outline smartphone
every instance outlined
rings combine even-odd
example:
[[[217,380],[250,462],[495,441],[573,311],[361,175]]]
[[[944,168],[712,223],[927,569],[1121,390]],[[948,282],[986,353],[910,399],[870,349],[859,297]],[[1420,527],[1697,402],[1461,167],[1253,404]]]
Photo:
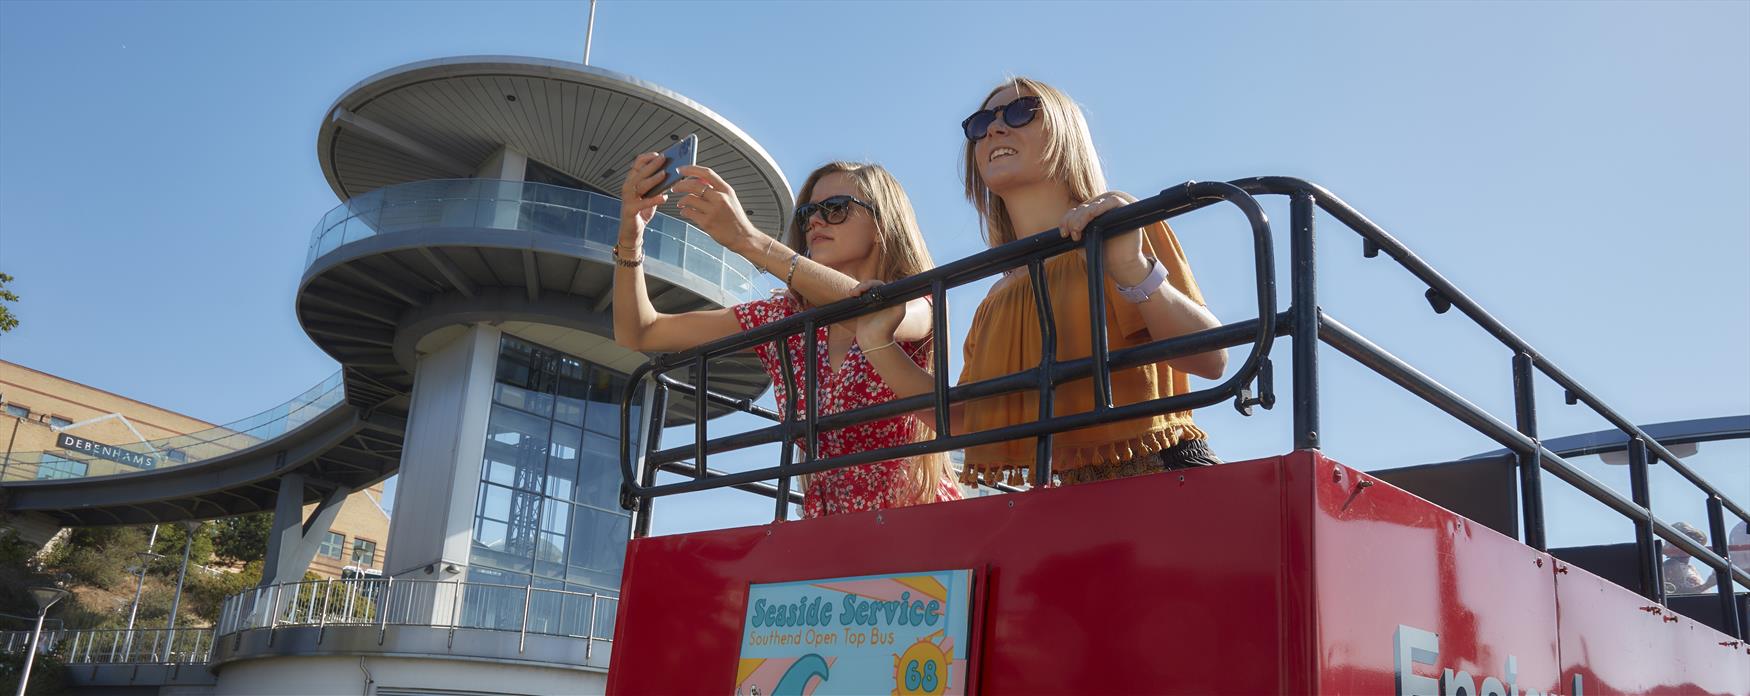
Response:
[[[691,166],[696,164],[698,139],[695,133],[679,140],[666,149],[661,154],[665,159],[665,169],[666,175],[661,183],[643,194],[642,198],[649,198],[666,191],[684,178],[678,169],[683,166]]]

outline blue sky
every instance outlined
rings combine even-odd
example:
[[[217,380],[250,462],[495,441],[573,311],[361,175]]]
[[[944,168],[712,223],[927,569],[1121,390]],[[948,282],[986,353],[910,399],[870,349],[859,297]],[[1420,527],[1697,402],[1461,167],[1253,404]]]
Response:
[[[1564,368],[1636,421],[1649,422],[1750,412],[1750,26],[1750,4],[852,3],[637,3],[606,1],[599,6],[593,63],[663,85],[714,109],[761,142],[794,183],[824,159],[881,160],[907,185],[939,262],[983,248],[958,182],[959,122],[1005,74],[1026,74],[1058,84],[1085,106],[1111,183],[1140,195],[1184,181],[1285,173],[1321,182],[1390,230]],[[211,420],[242,418],[304,390],[336,368],[297,328],[292,300],[311,226],[337,202],[319,172],[313,144],[322,114],[339,94],[366,75],[417,60],[479,53],[581,59],[586,3],[40,3],[0,2],[0,269],[15,276],[22,327],[0,338],[0,357]],[[1321,227],[1321,303],[1326,310],[1510,422],[1509,354],[1461,318],[1430,314],[1414,281],[1386,260],[1362,260],[1358,239],[1326,218]],[[1368,469],[1418,463],[1494,449],[1494,445],[1327,349],[1323,353],[1326,452]],[[1249,246],[1233,212],[1215,208],[1176,225],[1215,313],[1231,321],[1252,308]],[[1223,406],[1198,414],[1222,456],[1234,461],[1289,449],[1288,340],[1278,344],[1280,406],[1246,420]],[[669,529],[758,520],[765,508],[712,497],[670,505]],[[1705,446],[1698,463],[1738,500],[1750,499],[1750,449]],[[1539,394],[1546,435],[1587,431],[1606,426],[1544,382]],[[1698,519],[1700,500],[1658,480],[1663,516]],[[951,296],[958,343],[982,284]],[[1286,254],[1286,206],[1268,202]],[[1594,524],[1552,532],[1591,541]]]

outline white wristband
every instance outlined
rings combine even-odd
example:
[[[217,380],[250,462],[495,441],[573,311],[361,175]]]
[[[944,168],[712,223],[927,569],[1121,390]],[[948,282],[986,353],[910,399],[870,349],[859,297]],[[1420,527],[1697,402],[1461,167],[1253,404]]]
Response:
[[[1136,286],[1128,287],[1116,285],[1117,292],[1126,300],[1134,304],[1139,304],[1148,300],[1168,277],[1168,270],[1156,259],[1150,259],[1151,266],[1149,275]]]

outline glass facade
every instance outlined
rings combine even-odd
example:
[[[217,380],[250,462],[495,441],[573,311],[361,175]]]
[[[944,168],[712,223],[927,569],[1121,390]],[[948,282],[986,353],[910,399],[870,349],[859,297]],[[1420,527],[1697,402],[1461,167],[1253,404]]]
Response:
[[[629,514],[617,504],[621,478],[618,465],[620,404],[628,385],[625,375],[508,335],[502,338],[477,500],[468,581],[515,586],[501,598],[486,592],[468,602],[469,619],[490,622],[494,616],[520,620],[525,585],[540,589],[617,593],[630,526]],[[540,615],[555,623],[546,632],[585,634],[591,604],[562,595],[536,593],[534,602],[546,597],[555,607],[530,607],[531,622]],[[500,599],[516,604],[514,612],[502,612],[491,606]],[[597,617],[598,626],[611,626],[611,611]]]

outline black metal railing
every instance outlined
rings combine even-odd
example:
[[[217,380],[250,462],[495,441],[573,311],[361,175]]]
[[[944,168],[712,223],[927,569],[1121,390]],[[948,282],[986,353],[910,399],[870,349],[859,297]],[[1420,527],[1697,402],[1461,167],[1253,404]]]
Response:
[[[1295,450],[1319,448],[1320,408],[1317,344],[1321,341],[1514,452],[1518,463],[1525,544],[1546,550],[1541,476],[1546,471],[1634,522],[1641,575],[1639,592],[1658,603],[1665,600],[1654,538],[1663,538],[1716,571],[1727,633],[1745,638],[1733,600],[1732,580],[1750,586],[1750,573],[1731,564],[1726,546],[1726,513],[1750,523],[1750,513],[1714,488],[1666,448],[1578,383],[1374,222],[1317,184],[1289,177],[1258,177],[1227,182],[1187,183],[1102,215],[1089,226],[1080,245],[1087,252],[1093,357],[1059,361],[1054,354],[1056,329],[1042,274],[1044,259],[1078,248],[1054,230],[1006,244],[879,288],[863,297],[838,302],[689,350],[660,356],[632,373],[633,383],[655,376],[654,395],[641,463],[630,449],[630,411],[622,415],[622,504],[634,512],[634,534],[646,535],[655,497],[777,480],[756,491],[776,498],[775,519],[783,519],[797,496],[789,489],[792,476],[873,462],[1028,437],[1039,438],[1030,482],[1037,487],[1050,481],[1050,437],[1054,433],[1160,413],[1200,408],[1231,399],[1242,412],[1274,405],[1270,351],[1276,335],[1292,336],[1293,440]],[[1118,235],[1221,202],[1232,204],[1246,216],[1253,236],[1258,317],[1107,354],[1100,242],[1110,229]],[[817,415],[811,398],[799,417],[792,399],[784,415],[708,391],[701,400],[694,389],[666,375],[687,368],[694,384],[707,384],[710,360],[773,342],[789,365],[786,337],[801,334],[811,356],[816,348],[816,328],[927,295],[933,298],[935,392],[832,415]],[[1437,314],[1457,309],[1509,350],[1516,423],[1510,426],[1338,321],[1317,305],[1315,216],[1321,210],[1361,237],[1363,255],[1372,258],[1383,252],[1428,287],[1424,295]],[[1038,368],[975,383],[949,386],[947,372],[946,289],[1021,266],[1029,268],[1041,323],[1042,359]],[[1565,390],[1568,404],[1583,403],[1629,437],[1631,494],[1626,498],[1540,444],[1533,382],[1539,372]],[[1249,343],[1252,350],[1230,377],[1208,389],[1117,407],[1111,403],[1110,371]],[[816,458],[813,446],[817,432],[924,410],[934,414],[937,435],[931,440],[828,458]],[[1663,461],[1698,489],[1707,501],[1713,548],[1695,543],[1652,513],[1647,468]],[[1041,415],[1036,422],[967,434],[952,434],[948,414],[950,403],[1020,391],[1038,391]],[[1278,315],[1275,305],[1274,250],[1269,224],[1254,196],[1281,195],[1290,198],[1290,309]],[[709,455],[777,442],[795,442],[803,452],[801,461],[784,445],[778,466],[724,474],[705,468]],[[696,397],[695,438],[690,446],[662,449],[660,441],[669,390]],[[775,425],[713,439],[707,437],[704,414],[707,401],[764,416]],[[1092,377],[1096,393],[1093,411],[1059,416],[1052,411],[1052,386]],[[816,393],[815,361],[809,360],[802,376],[806,395]],[[657,485],[657,470],[681,473],[692,479]],[[794,395],[796,375],[785,373],[783,389]]]

